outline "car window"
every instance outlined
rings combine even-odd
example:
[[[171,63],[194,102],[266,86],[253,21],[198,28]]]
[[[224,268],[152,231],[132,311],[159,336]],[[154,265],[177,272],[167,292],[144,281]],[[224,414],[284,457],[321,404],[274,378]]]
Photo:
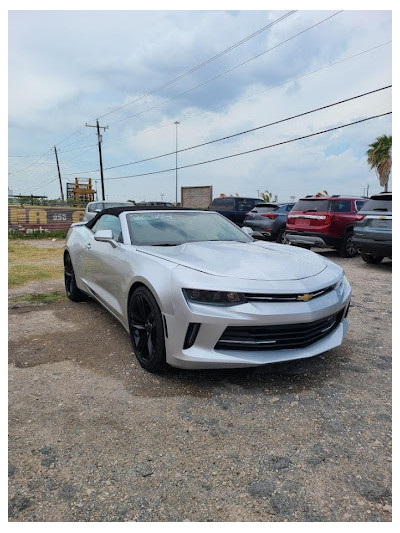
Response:
[[[238,199],[237,202],[237,210],[240,211],[249,211],[254,207],[257,202],[257,200],[249,199]]]
[[[234,205],[233,203],[233,199],[227,198],[223,198],[219,199],[215,199],[210,207],[214,207],[219,209],[217,210],[226,209],[233,209]]]
[[[355,203],[356,210],[359,211],[363,207],[366,202],[366,200],[356,200]]]
[[[383,197],[371,197],[364,205],[360,211],[379,211],[392,212],[392,197],[388,195],[389,196]]]
[[[256,205],[253,210],[257,211],[268,212],[272,212],[277,210],[278,208],[279,210],[278,206],[268,205],[269,206],[263,205],[265,206],[260,205]]]
[[[319,199],[302,199],[295,204],[293,208],[294,211],[329,211],[329,200]]]
[[[334,212],[350,212],[351,210],[351,201],[349,200],[333,200],[331,203],[331,211]]]
[[[95,211],[99,205],[98,203],[94,203],[92,204],[88,204],[87,208],[88,212],[95,212]]]
[[[114,215],[105,214],[98,219],[96,223],[92,228],[92,230],[94,233],[99,230],[111,230],[113,234],[113,238],[117,241],[122,242],[122,233],[120,221],[118,217]]]
[[[290,204],[286,206],[286,210],[287,212],[291,211],[292,207],[293,209],[294,204]]]

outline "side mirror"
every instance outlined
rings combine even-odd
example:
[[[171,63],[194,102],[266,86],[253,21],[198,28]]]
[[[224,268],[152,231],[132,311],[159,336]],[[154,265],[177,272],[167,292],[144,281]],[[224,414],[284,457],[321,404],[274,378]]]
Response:
[[[244,233],[251,237],[252,237],[253,233],[253,231],[250,227],[244,226],[241,228]]]
[[[117,242],[114,240],[112,231],[110,230],[99,230],[95,232],[94,238],[96,241],[103,242],[108,242],[114,248],[118,247],[117,246]]]

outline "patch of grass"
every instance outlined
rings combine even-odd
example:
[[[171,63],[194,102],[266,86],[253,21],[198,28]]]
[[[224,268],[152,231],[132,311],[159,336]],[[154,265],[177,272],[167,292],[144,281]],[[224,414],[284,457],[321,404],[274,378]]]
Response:
[[[13,297],[9,299],[12,301],[18,302],[23,301],[31,303],[54,303],[58,302],[67,301],[68,299],[65,294],[58,291],[53,291],[53,292],[46,294],[47,293],[30,294],[20,297]]]
[[[59,259],[62,264],[63,252],[63,248],[39,248],[35,246],[31,246],[23,241],[15,241],[8,244],[8,251],[9,261],[14,262],[18,262],[37,263],[44,260],[55,260]]]
[[[40,265],[29,263],[31,264],[19,264],[9,265],[8,287],[13,288],[32,281],[49,280],[62,279],[63,275],[63,265],[61,260],[59,263],[43,263]]]
[[[54,238],[65,239],[67,234],[68,230],[52,232],[40,232],[38,231],[31,233],[26,234],[26,233],[15,230],[16,231],[9,232],[8,236],[9,240],[28,239],[39,239]]]

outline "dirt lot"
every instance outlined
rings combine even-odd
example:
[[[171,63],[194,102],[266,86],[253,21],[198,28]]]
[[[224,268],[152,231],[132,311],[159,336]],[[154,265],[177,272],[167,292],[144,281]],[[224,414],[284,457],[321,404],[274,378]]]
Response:
[[[359,258],[341,259],[333,252],[321,252],[345,268],[353,290],[349,332],[342,347],[313,359],[246,370],[212,371],[169,371],[163,378],[144,372],[133,358],[129,337],[120,325],[95,302],[77,304],[67,301],[35,305],[13,300],[9,306],[9,521],[391,521],[391,262],[386,260],[380,265],[367,265]],[[39,282],[11,291],[11,296],[63,289],[61,281]]]

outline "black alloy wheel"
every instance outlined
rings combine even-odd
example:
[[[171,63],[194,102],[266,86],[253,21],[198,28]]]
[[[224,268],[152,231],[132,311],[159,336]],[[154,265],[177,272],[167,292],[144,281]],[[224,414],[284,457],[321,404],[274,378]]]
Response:
[[[141,366],[150,372],[160,373],[166,370],[166,361],[164,331],[161,312],[156,301],[150,291],[146,287],[142,286],[134,291],[129,303],[129,323],[131,339],[135,354]]]
[[[74,271],[70,255],[67,251],[64,256],[64,281],[66,294],[69,299],[76,302],[84,301],[88,299],[87,295],[77,287]]]
[[[343,257],[348,258],[355,257],[357,254],[357,250],[353,240],[353,233],[352,231],[348,231],[345,235],[343,241],[343,242],[339,250],[339,254]]]
[[[384,258],[384,256],[379,256],[363,253],[360,254],[360,255],[365,262],[371,264],[377,264],[381,263]]]

